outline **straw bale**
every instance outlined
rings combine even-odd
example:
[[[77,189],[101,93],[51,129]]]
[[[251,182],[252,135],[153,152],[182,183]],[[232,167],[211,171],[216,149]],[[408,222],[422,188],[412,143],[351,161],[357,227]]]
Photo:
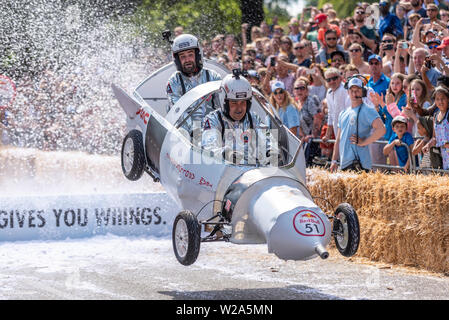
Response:
[[[449,222],[449,199],[447,195],[449,188],[449,177],[436,175],[420,175],[369,173],[356,174],[352,173],[343,173],[331,174],[326,171],[314,168],[309,170],[307,177],[309,190],[314,197],[326,197],[336,207],[339,203],[346,202],[350,203],[358,213],[360,225],[361,241],[357,255],[365,257],[375,261],[416,267],[435,272],[449,272]]]

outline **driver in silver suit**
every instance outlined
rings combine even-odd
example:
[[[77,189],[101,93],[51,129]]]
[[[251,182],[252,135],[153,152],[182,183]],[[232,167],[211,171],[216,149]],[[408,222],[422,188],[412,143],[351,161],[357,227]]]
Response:
[[[250,111],[252,95],[252,89],[250,83],[242,76],[229,74],[222,80],[221,89],[224,93],[224,100],[221,108],[209,114],[204,121],[202,137],[202,144],[203,150],[210,152],[216,157],[225,159],[236,164],[244,164],[265,165],[269,163],[274,164],[272,156],[277,159],[277,152],[274,147],[278,144],[273,142],[275,138],[265,124],[261,120],[259,116]]]

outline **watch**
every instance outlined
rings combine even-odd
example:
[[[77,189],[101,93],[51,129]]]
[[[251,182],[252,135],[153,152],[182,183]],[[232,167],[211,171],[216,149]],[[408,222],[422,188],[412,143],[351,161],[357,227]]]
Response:
[[[338,161],[336,160],[332,160],[331,163],[334,164],[338,164]]]

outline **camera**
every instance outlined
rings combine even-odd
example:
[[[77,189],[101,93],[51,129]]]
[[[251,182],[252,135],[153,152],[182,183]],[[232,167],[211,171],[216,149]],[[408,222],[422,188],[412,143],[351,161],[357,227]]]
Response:
[[[425,60],[425,64],[426,68],[430,69],[435,66],[434,64],[429,57],[426,57]]]
[[[348,31],[348,34],[354,34],[354,31],[351,27]]]
[[[170,30],[166,30],[162,32],[162,36],[163,40],[170,41],[171,33],[171,31]]]
[[[276,62],[276,58],[275,57],[271,57],[270,60],[270,64],[273,68],[275,66]]]
[[[393,44],[388,44],[384,46],[384,50],[393,50],[394,46]]]

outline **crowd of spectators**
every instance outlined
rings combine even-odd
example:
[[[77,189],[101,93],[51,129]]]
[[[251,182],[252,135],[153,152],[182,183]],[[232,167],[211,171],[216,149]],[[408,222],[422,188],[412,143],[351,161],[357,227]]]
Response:
[[[306,157],[309,165],[315,160],[331,159],[339,126],[339,116],[347,109],[352,107],[346,84],[353,75],[361,75],[366,91],[363,104],[375,109],[385,128],[385,134],[379,139],[385,143],[372,143],[367,146],[373,164],[399,166],[405,170],[410,169],[410,161],[414,160],[416,166],[449,169],[449,127],[447,111],[449,92],[449,1],[420,0],[382,1],[374,4],[360,3],[354,8],[352,17],[338,18],[331,4],[325,4],[322,8],[306,7],[298,18],[292,18],[285,27],[277,24],[277,18],[270,24],[264,20],[259,26],[242,25],[240,43],[234,34],[218,34],[211,39],[202,41],[203,51],[206,58],[222,63],[230,69],[240,68],[248,72],[248,78],[254,87],[264,94],[278,111],[284,124],[299,138],[307,142]],[[342,139],[339,150],[346,148],[355,141]],[[406,145],[410,148],[411,160]],[[357,128],[362,132],[368,128]],[[338,159],[346,163],[349,159]],[[315,141],[322,138],[321,144]]]
[[[247,71],[248,80],[271,102],[290,131],[305,142],[307,164],[312,165],[315,161],[332,160],[335,149],[335,138],[341,144],[337,150],[351,149],[355,139],[338,136],[341,123],[340,115],[352,105],[347,84],[354,75],[362,75],[365,92],[362,101],[367,107],[375,109],[385,128],[385,134],[379,139],[385,143],[372,143],[358,147],[368,149],[373,164],[399,166],[408,170],[412,159],[421,168],[449,168],[449,125],[447,112],[449,99],[449,1],[419,0],[383,0],[376,4],[358,3],[351,16],[340,19],[331,4],[325,4],[322,8],[308,7],[297,17],[292,18],[286,26],[278,25],[277,19],[254,26],[242,23],[240,35],[218,34],[211,39],[201,39],[204,57],[221,63],[231,70],[237,68]],[[120,141],[121,123],[114,123],[116,136],[111,135],[110,122],[97,114],[102,108],[101,101],[80,113],[74,112],[80,92],[72,84],[77,79],[65,78],[50,84],[48,79],[56,79],[50,74],[43,74],[38,82],[22,79],[16,86],[29,101],[20,102],[25,107],[1,112],[1,128],[14,127],[19,134],[1,137],[4,144],[29,145],[50,151],[60,146],[70,146],[73,139],[90,148],[89,152],[97,152],[106,135],[108,141]],[[368,132],[367,124],[362,115],[356,126],[357,132]],[[49,113],[44,111],[45,103],[50,100],[59,110]],[[25,113],[29,122],[14,123],[15,119],[22,119]],[[175,36],[185,32],[181,26],[174,30]],[[73,123],[67,133],[62,124]],[[356,159],[338,159],[341,164]],[[21,141],[8,141],[19,135]],[[411,159],[406,146],[411,150]],[[7,112],[21,113],[14,115]]]

